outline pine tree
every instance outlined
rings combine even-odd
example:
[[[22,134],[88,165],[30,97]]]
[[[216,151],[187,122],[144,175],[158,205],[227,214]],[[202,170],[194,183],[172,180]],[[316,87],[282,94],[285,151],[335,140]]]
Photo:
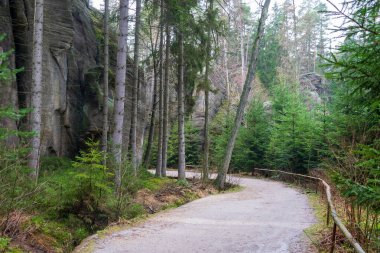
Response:
[[[264,4],[258,26],[257,33],[255,39],[253,43],[252,54],[250,61],[249,67],[242,94],[240,100],[239,105],[235,119],[234,126],[231,133],[227,146],[224,160],[223,165],[218,174],[217,180],[219,188],[223,189],[225,184],[226,178],[230,163],[234,146],[236,139],[237,133],[243,118],[243,114],[246,106],[248,98],[256,72],[258,56],[259,52],[259,44],[263,33],[265,20],[266,20],[269,6],[271,0],[266,0]]]
[[[119,190],[121,185],[122,169],[122,151],[123,129],[124,115],[125,93],[127,62],[128,22],[128,18],[129,0],[120,0],[119,32],[118,45],[117,60],[116,83],[115,94],[114,119],[113,146],[113,152],[115,163],[115,184],[117,189]]]
[[[103,86],[103,118],[102,141],[102,150],[104,155],[103,162],[106,163],[106,158],[108,143],[108,131],[109,127],[108,120],[108,114],[109,86],[109,0],[105,0],[104,3],[104,63]]]
[[[170,7],[167,3],[165,7],[166,9],[166,17],[165,24],[166,41],[165,56],[165,73],[164,77],[163,108],[163,134],[162,157],[162,163],[161,172],[162,176],[166,177],[167,161],[168,139],[169,128],[168,124],[169,120],[169,76],[170,54],[170,40],[169,15],[169,7]]]
[[[157,2],[153,2],[152,4],[146,4],[145,8],[148,12],[145,22],[147,26],[142,26],[144,32],[148,35],[150,47],[150,51],[152,62],[152,73],[153,83],[152,106],[150,120],[148,137],[147,146],[144,156],[144,163],[146,167],[149,167],[151,163],[152,149],[154,140],[156,123],[156,119],[157,105],[159,101],[157,101],[158,89],[158,68],[157,49],[159,33],[156,33],[156,36],[154,38],[154,22],[157,18],[156,19],[157,11]]]
[[[32,78],[31,101],[32,111],[30,116],[31,128],[35,135],[31,140],[32,146],[32,150],[29,159],[28,166],[33,169],[31,176],[37,180],[39,175],[40,161],[41,152],[40,148],[41,142],[41,124],[42,112],[41,108],[42,104],[42,71],[43,49],[43,37],[44,15],[44,0],[35,0],[34,26],[33,49],[33,63]]]
[[[136,132],[137,124],[138,102],[138,98],[139,76],[139,57],[140,49],[139,40],[140,36],[141,16],[140,17],[141,9],[141,0],[136,0],[136,11],[135,34],[134,58],[134,83],[132,91],[132,113],[131,132],[132,132],[131,136],[132,158],[132,162],[133,172],[136,177],[137,175],[137,169],[139,165],[137,159]]]
[[[204,130],[203,128],[204,134],[204,146],[203,150],[204,154],[203,163],[203,180],[207,182],[209,175],[209,92],[210,88],[209,75],[211,60],[211,39],[213,12],[213,0],[210,0],[209,5],[207,12],[207,20],[208,22],[207,26],[208,32],[207,30],[206,49],[206,64],[204,81],[205,107],[205,111]]]
[[[185,65],[184,58],[184,40],[182,31],[180,29],[177,33],[179,48],[178,63],[178,130],[178,158],[179,156],[178,163],[178,180],[186,180],[185,170],[186,166],[185,153],[185,113],[184,82],[184,63]]]
[[[163,63],[164,55],[163,57],[164,35],[164,10],[163,6],[164,4],[164,0],[161,0],[160,5],[160,34],[159,55],[160,59],[159,68],[159,100],[158,98],[159,106],[159,127],[158,148],[157,157],[156,172],[156,176],[161,178],[162,174],[162,166],[163,146],[163,133],[164,121],[163,116],[164,98],[163,81],[164,83],[163,76],[164,78],[163,67]]]

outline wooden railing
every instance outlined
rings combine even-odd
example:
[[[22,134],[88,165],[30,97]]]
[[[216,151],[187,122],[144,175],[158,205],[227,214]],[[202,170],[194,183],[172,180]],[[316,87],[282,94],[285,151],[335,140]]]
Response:
[[[283,171],[278,170],[262,169],[256,169],[255,167],[254,171],[260,171],[280,173],[297,177],[307,178],[322,183],[324,187],[328,205],[327,210],[327,225],[329,225],[330,219],[330,215],[334,222],[332,234],[332,241],[330,249],[330,253],[334,253],[336,233],[337,226],[343,234],[357,253],[366,253],[360,245],[348,230],[338,216],[332,199],[331,189],[329,185],[322,179],[317,177],[310,176],[294,173]]]

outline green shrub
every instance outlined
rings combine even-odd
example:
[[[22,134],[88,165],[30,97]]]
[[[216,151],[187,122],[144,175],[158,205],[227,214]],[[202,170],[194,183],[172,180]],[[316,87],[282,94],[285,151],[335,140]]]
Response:
[[[0,237],[0,251],[2,251],[2,252],[6,250],[7,249],[10,242],[10,238]]]
[[[65,159],[55,158],[44,158],[43,165],[44,172],[41,179],[44,194],[40,194],[37,198],[38,207],[41,212],[46,214],[53,219],[72,219],[73,215],[83,222],[89,231],[107,224],[109,215],[113,212],[112,207],[107,205],[113,201],[109,200],[115,198],[113,190],[113,179],[112,174],[106,166],[102,165],[103,153],[100,151],[98,142],[90,141],[85,142],[89,148],[85,151],[81,151],[74,161],[70,163]]]
[[[9,253],[21,253],[23,252],[19,249],[12,247],[10,247],[10,243],[11,239],[6,237],[0,237],[0,252]]]
[[[132,219],[142,215],[146,213],[145,209],[144,208],[141,204],[133,203],[131,203],[127,208],[123,214],[121,215],[125,218],[128,219]]]
[[[72,167],[71,160],[67,158],[62,157],[50,156],[44,156],[46,157],[41,157],[41,166],[40,171],[41,169],[41,174],[43,173],[55,171],[60,170],[64,170]]]

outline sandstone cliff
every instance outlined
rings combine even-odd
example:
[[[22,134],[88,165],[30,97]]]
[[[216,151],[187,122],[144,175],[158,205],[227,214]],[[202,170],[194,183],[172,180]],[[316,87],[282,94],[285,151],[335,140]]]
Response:
[[[95,11],[90,8],[87,0],[51,0],[46,3],[45,8],[43,86],[43,110],[42,151],[44,155],[73,156],[78,152],[86,138],[91,137],[97,138],[101,134],[102,118],[102,69],[100,45],[96,35],[91,15]],[[31,68],[31,63],[33,23],[33,0],[0,0],[0,33],[7,33],[7,39],[0,44],[3,50],[16,49],[10,60],[10,67],[25,68],[22,72],[18,74],[16,80],[0,87],[0,106],[10,105],[15,107],[28,108],[30,104]],[[150,82],[144,82],[142,74],[139,93],[138,136],[138,146],[141,151],[147,114],[146,108],[150,102],[151,92]],[[130,125],[132,72],[127,73],[127,87],[125,129],[126,143],[128,143]],[[27,118],[22,122],[0,122],[11,128],[27,128]],[[108,104],[113,105],[112,91]],[[115,66],[111,60],[111,66]]]

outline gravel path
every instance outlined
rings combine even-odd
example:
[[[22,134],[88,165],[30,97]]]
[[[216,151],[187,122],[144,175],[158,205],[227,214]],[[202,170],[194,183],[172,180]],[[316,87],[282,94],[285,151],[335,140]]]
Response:
[[[160,214],[133,228],[118,232],[101,239],[95,239],[94,253],[119,253],[123,252],[144,253],[164,253],[224,252],[228,253],[237,252],[277,253],[288,252],[310,252],[310,246],[305,238],[303,230],[315,222],[313,212],[308,203],[307,197],[295,189],[278,182],[256,179],[241,178],[239,183],[245,188],[239,192],[215,195],[197,200],[175,209]],[[190,173],[186,176],[191,177],[195,174]]]

